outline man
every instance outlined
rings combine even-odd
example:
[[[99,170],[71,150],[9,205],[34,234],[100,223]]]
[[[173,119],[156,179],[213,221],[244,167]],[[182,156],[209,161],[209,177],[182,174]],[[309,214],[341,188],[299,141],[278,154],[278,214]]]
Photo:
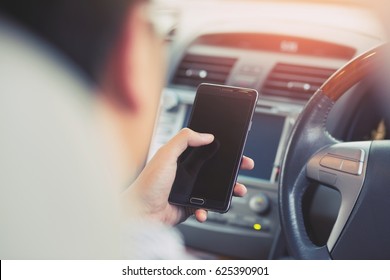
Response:
[[[184,129],[160,150],[146,166],[137,179],[133,180],[144,163],[151,136],[164,77],[163,40],[156,35],[151,22],[151,7],[147,1],[103,0],[57,1],[31,0],[2,0],[0,4],[0,114],[0,165],[2,172],[0,180],[0,258],[46,259],[135,258],[188,258],[175,231],[166,225],[175,225],[194,213],[198,222],[206,221],[207,211],[190,209],[171,205],[166,201],[175,176],[177,157],[189,146],[199,146],[211,143],[214,136]],[[243,185],[237,183],[234,194],[241,196],[247,191]],[[253,169],[253,161],[244,157],[241,168]],[[133,181],[132,185],[123,191]]]

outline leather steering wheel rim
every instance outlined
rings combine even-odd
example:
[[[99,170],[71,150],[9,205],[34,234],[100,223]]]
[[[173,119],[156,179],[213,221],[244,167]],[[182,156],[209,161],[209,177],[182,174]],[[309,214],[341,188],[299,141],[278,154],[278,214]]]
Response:
[[[307,176],[307,166],[312,157],[322,149],[336,145],[340,142],[331,136],[326,127],[327,118],[330,111],[339,98],[345,94],[347,90],[378,69],[380,64],[381,59],[386,49],[386,45],[381,45],[357,57],[340,69],[325,82],[309,101],[298,118],[291,134],[282,165],[279,183],[279,202],[281,223],[288,249],[293,256],[298,259],[333,259],[328,246],[319,247],[310,240],[305,227],[302,205],[303,195],[312,182]],[[363,167],[366,168],[366,162]]]

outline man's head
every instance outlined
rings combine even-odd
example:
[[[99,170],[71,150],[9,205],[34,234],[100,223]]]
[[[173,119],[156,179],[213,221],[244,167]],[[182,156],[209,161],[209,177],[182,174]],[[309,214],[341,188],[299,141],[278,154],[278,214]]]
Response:
[[[107,129],[105,133],[116,139],[116,144],[119,148],[117,153],[121,159],[122,165],[127,172],[130,166],[140,166],[144,161],[151,135],[163,80],[162,40],[156,36],[150,21],[149,0],[81,0],[77,1],[61,0],[33,0],[29,1],[15,0],[1,0],[0,5],[0,13],[20,24],[51,45],[81,69],[85,76],[95,89],[100,111]]]
[[[56,0],[52,1],[48,0],[34,0],[30,1],[14,0],[4,0],[0,2],[0,11],[15,20],[20,24],[54,46],[60,49],[67,56],[75,62],[88,76],[96,81],[100,78],[102,67],[110,50],[114,44],[126,18],[129,8],[141,0],[115,0],[111,1],[101,0],[88,0],[76,1]]]

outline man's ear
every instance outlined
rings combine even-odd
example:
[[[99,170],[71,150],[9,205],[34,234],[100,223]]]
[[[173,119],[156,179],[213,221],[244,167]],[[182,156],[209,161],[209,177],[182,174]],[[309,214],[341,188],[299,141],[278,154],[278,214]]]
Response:
[[[135,113],[139,110],[142,104],[142,94],[145,94],[143,87],[147,81],[148,76],[146,72],[147,68],[148,59],[145,59],[145,52],[148,48],[148,42],[150,34],[148,23],[145,18],[145,5],[137,4],[129,11],[117,42],[116,47],[109,62],[107,77],[108,77],[108,83],[111,89],[110,94],[114,101],[124,109],[130,112]]]
[[[107,62],[106,72],[102,78],[101,98],[103,107],[112,119],[111,124],[120,130],[123,146],[127,147],[128,151],[125,155],[125,160],[132,159],[137,167],[141,167],[145,160],[152,134],[164,81],[165,70],[163,41],[155,31],[149,17],[150,10],[147,3],[139,3],[132,7],[122,27],[121,34]]]

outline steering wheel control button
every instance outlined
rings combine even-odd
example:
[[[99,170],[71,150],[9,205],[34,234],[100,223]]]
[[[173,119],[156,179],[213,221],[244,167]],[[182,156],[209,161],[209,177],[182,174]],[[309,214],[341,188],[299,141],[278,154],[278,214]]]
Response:
[[[200,198],[192,197],[191,196],[190,201],[191,204],[202,205],[205,203],[205,200]]]
[[[349,160],[343,160],[340,171],[354,175],[360,175],[362,174],[363,164],[362,162],[353,161]]]
[[[252,210],[258,214],[266,214],[268,211],[270,207],[270,201],[267,195],[262,192],[259,193],[251,198],[249,202],[249,205]]]
[[[338,149],[339,154],[338,152],[337,156],[329,153],[322,157],[319,164],[323,167],[331,169],[354,175],[361,175],[363,170],[364,151],[359,149]]]
[[[327,184],[333,186],[336,184],[337,180],[337,175],[332,173],[327,172],[320,170],[319,173],[319,180],[325,184]]]
[[[352,160],[353,161],[360,161],[360,162],[364,161],[364,150],[355,148],[350,148],[342,147],[344,148],[338,147],[337,150],[335,150],[336,153],[334,154],[338,157],[340,157]],[[328,152],[332,155],[333,153],[332,151]]]
[[[344,159],[339,158],[329,155],[325,155],[320,161],[320,165],[327,168],[338,170],[340,170],[343,160]]]

